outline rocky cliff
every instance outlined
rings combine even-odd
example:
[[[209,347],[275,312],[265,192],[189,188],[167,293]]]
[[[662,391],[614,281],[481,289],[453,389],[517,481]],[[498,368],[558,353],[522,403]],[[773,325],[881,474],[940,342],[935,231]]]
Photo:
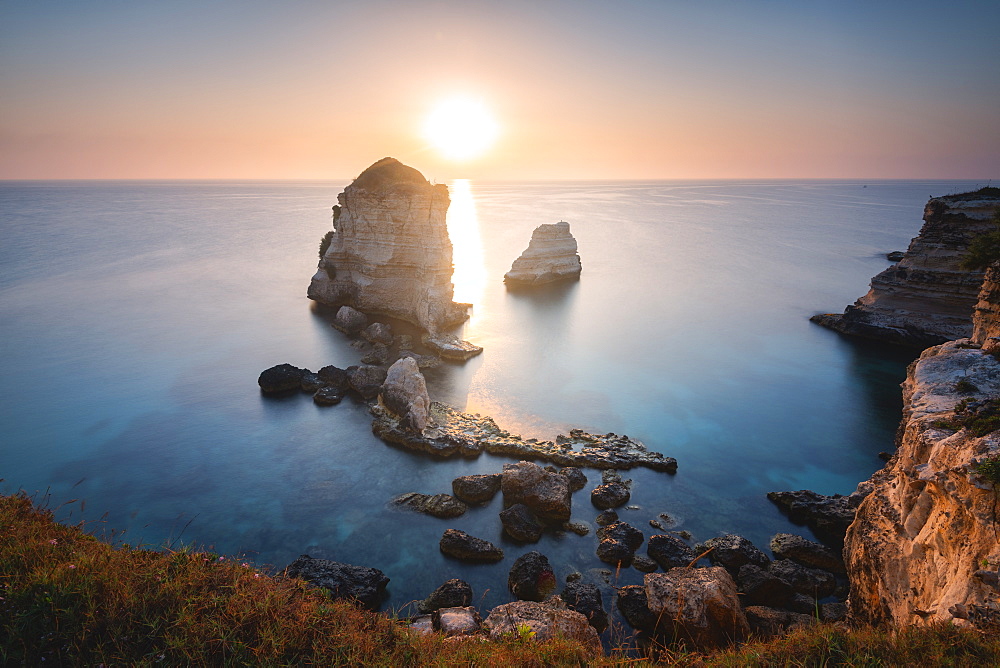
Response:
[[[1000,360],[963,339],[928,348],[910,368],[904,385],[904,412],[897,452],[887,466],[869,481],[871,492],[859,506],[856,518],[847,531],[844,553],[851,584],[850,610],[859,621],[887,622],[900,626],[940,621],[987,626],[1000,620],[1000,589],[997,572],[1000,561],[998,489],[980,466],[993,458],[1000,463]]]
[[[987,269],[974,312],[972,341],[981,346],[985,351],[993,353],[1000,353],[1000,262],[996,262]]]
[[[925,208],[923,226],[900,261],[873,278],[870,291],[841,314],[814,315],[813,321],[846,334],[923,347],[970,336],[972,332],[971,316],[983,278],[982,270],[966,270],[959,267],[971,239],[993,228],[992,217],[1000,199],[989,187],[976,192],[930,199]]]
[[[513,263],[511,269],[504,277],[505,283],[521,285],[536,285],[561,280],[578,278],[582,270],[581,260],[577,252],[577,243],[570,231],[569,223],[562,221],[554,224],[543,224],[534,229],[528,248]]]
[[[414,323],[431,333],[461,322],[467,317],[467,305],[453,303],[452,266],[452,247],[447,233],[446,214],[450,201],[446,185],[432,185],[416,170],[392,158],[383,158],[368,168],[338,196],[338,205],[334,207],[334,232],[309,287],[308,296],[317,301],[332,305],[348,305],[364,313],[387,315]]]

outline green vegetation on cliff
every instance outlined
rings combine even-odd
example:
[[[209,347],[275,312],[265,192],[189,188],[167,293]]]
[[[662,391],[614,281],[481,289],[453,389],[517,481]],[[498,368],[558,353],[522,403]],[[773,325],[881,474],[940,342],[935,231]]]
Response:
[[[381,666],[628,666],[652,664],[686,666],[951,666],[1000,664],[1000,640],[994,635],[944,626],[903,629],[897,633],[819,624],[770,642],[747,643],[737,650],[706,656],[663,647],[649,650],[645,658],[629,658],[623,650],[588,662],[584,649],[565,639],[540,642],[523,635],[489,643],[475,637],[463,641],[411,634],[398,621],[330,598],[297,579],[265,576],[246,564],[205,552],[184,549],[158,551],[111,546],[75,527],[55,523],[52,512],[36,507],[26,495],[0,496],[0,665],[282,665]]]

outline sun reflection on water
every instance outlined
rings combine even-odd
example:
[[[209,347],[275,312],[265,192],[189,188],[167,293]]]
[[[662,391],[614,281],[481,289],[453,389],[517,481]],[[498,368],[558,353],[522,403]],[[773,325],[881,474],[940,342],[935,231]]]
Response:
[[[486,280],[483,249],[474,198],[469,179],[457,179],[452,181],[449,187],[451,202],[447,215],[447,226],[453,249],[453,259],[454,271],[452,280],[454,285],[454,301],[481,305]]]

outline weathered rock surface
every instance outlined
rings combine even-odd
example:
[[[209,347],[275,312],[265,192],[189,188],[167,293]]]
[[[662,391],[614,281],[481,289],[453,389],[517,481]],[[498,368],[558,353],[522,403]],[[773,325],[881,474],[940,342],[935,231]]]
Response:
[[[645,587],[638,585],[628,585],[617,589],[616,605],[626,620],[633,628],[650,633],[655,632],[661,616],[649,610]]]
[[[537,551],[530,551],[519,557],[512,566],[508,576],[508,590],[519,600],[535,601],[540,602],[546,599],[555,590],[556,580],[554,572],[547,558]]]
[[[788,583],[795,592],[818,599],[833,595],[837,588],[837,580],[830,572],[805,566],[786,559],[772,562],[768,568],[770,573]]]
[[[479,562],[494,562],[502,560],[504,556],[503,550],[489,542],[472,536],[462,531],[455,529],[448,529],[444,533],[439,543],[440,550],[445,554],[464,561]]]
[[[393,505],[406,507],[415,511],[445,519],[455,518],[464,514],[468,508],[466,504],[452,496],[445,494],[429,495],[413,492],[396,496],[392,501]]]
[[[627,568],[631,563],[635,552],[641,545],[645,538],[641,531],[624,522],[619,521],[598,529],[597,535],[600,540],[596,552],[599,559],[607,563]]]
[[[579,641],[594,657],[602,652],[599,636],[584,614],[568,609],[561,599],[556,597],[544,603],[525,601],[518,601],[495,607],[483,623],[483,629],[494,639],[501,639],[505,637],[523,637],[520,629],[527,627],[536,641],[544,641],[561,636]]]
[[[854,519],[856,509],[867,492],[867,487],[864,492],[859,491],[846,497],[838,494],[827,496],[808,490],[777,492],[771,492],[767,494],[768,499],[784,510],[792,521],[809,526],[824,543],[837,550],[841,549],[847,528]]]
[[[399,418],[400,427],[419,434],[425,429],[430,419],[430,401],[425,380],[415,360],[409,357],[403,357],[395,362],[388,370],[380,392],[380,398],[382,405]]]
[[[536,542],[540,539],[544,529],[529,508],[523,504],[518,503],[498,513],[505,532],[513,539],[524,542]]]
[[[779,533],[772,537],[770,547],[777,560],[788,559],[804,566],[834,572],[844,573],[844,565],[840,554],[825,546],[797,535],[785,533]]]
[[[577,252],[577,243],[570,231],[569,223],[562,221],[554,224],[543,224],[534,229],[528,248],[513,263],[510,270],[504,277],[504,281],[509,284],[526,285],[537,285],[562,280],[579,278],[582,268],[580,258]]]
[[[627,485],[620,481],[600,484],[591,493],[591,502],[597,508],[602,510],[616,508],[625,505],[630,499],[630,491]]]
[[[364,314],[349,306],[345,305],[339,308],[332,323],[333,327],[346,334],[352,336],[359,334],[368,325],[368,318]]]
[[[301,578],[314,586],[323,588],[329,591],[333,598],[355,600],[367,609],[377,610],[390,578],[378,569],[351,565],[302,555],[290,564],[285,571],[286,576]]]
[[[382,344],[387,346],[393,344],[393,337],[391,325],[380,322],[374,322],[364,329],[361,333],[362,338],[373,344]]]
[[[439,609],[434,615],[436,629],[446,636],[471,635],[479,632],[482,621],[478,612],[473,606],[457,606]]]
[[[425,599],[418,603],[418,610],[422,613],[430,613],[442,608],[463,607],[471,605],[473,593],[472,587],[466,582],[460,579],[451,579],[441,585]]]
[[[345,392],[336,387],[320,387],[313,395],[313,400],[317,405],[328,406],[339,404],[345,396]]]
[[[378,395],[383,383],[386,379],[387,371],[384,367],[371,365],[350,366],[346,371],[350,387],[365,399],[370,399],[374,398]]]
[[[1000,353],[1000,262],[996,262],[987,268],[974,310],[972,342],[983,347],[984,351],[993,354]]]
[[[741,536],[733,534],[728,534],[710,539],[694,549],[700,554],[709,550],[707,557],[713,565],[725,567],[731,574],[736,575],[741,567],[748,563],[756,565],[762,568],[766,568],[771,560],[747,539]]]
[[[793,629],[807,627],[816,623],[815,618],[808,615],[762,606],[751,605],[745,608],[744,612],[751,631],[756,636],[766,638],[784,634]]]
[[[469,504],[481,504],[489,501],[500,491],[501,483],[501,474],[480,474],[457,477],[452,482],[453,495]]]
[[[691,564],[697,556],[691,548],[677,536],[670,534],[657,534],[649,537],[647,545],[647,554],[665,571],[675,567],[685,567]]]
[[[426,335],[422,337],[422,342],[432,351],[444,359],[459,361],[464,361],[483,352],[483,348],[459,339],[455,335],[439,334],[435,335]]]
[[[744,638],[749,634],[749,627],[740,604],[735,583],[727,570],[720,567],[703,568],[676,568],[666,573],[653,573],[643,576],[649,610],[660,618],[660,628],[669,628],[675,637],[684,639],[694,647],[702,650],[727,646]]]
[[[450,200],[446,185],[430,185],[418,171],[392,158],[383,158],[368,168],[338,196],[338,205],[334,207],[333,236],[309,287],[308,296],[317,301],[336,306],[347,305],[365,314],[384,314],[414,323],[430,333],[462,322],[467,316],[467,306],[453,302],[452,267],[452,246],[447,234],[446,215]]]
[[[328,365],[320,369],[317,374],[324,386],[345,393],[350,389],[350,381],[347,371],[332,365]]]
[[[550,472],[531,462],[522,461],[515,464],[504,464],[501,476],[501,490],[503,494],[505,505],[522,504],[528,508],[540,519],[552,522],[560,522],[569,520],[571,515],[571,493],[568,480],[565,476]]]
[[[954,611],[999,605],[998,592],[975,575],[985,561],[993,571],[1000,562],[1000,543],[997,539],[996,488],[974,470],[975,465],[986,458],[1000,455],[1000,431],[981,431],[959,424],[954,411],[960,402],[1000,398],[1000,360],[959,340],[927,349],[910,368],[903,386],[904,412],[896,456],[870,480],[873,490],[858,508],[856,519],[847,532],[844,553],[851,586],[849,605],[853,617],[863,621],[886,622],[901,626],[953,620]],[[978,388],[974,393],[964,395],[956,386],[961,380]],[[960,616],[955,623],[965,623]]]
[[[932,198],[925,207],[923,227],[911,243],[903,259],[873,278],[870,291],[842,314],[825,314],[812,317],[813,321],[847,334],[921,347],[970,336],[972,332],[971,316],[983,279],[983,270],[963,270],[960,265],[972,238],[992,229],[991,218],[995,207],[1000,206],[1000,198],[960,195]]]
[[[626,469],[641,466],[654,470],[672,473],[677,471],[677,463],[675,459],[650,450],[639,441],[614,434],[596,435],[575,429],[568,435],[557,435],[555,442],[524,439],[498,427],[492,418],[460,412],[439,402],[431,402],[429,424],[421,434],[416,434],[402,427],[398,418],[380,407],[373,407],[373,432],[387,443],[441,457],[463,456],[476,458],[484,451],[495,455],[547,461],[560,466],[585,467],[604,469]]]
[[[570,609],[585,615],[598,634],[602,632],[608,627],[608,615],[604,608],[603,597],[600,590],[596,585],[579,582],[567,583],[560,595]]]
[[[786,606],[793,597],[795,592],[790,584],[773,573],[770,569],[766,570],[756,565],[749,563],[741,566],[736,580],[739,591],[743,596],[742,600],[745,605],[759,605],[782,608]]]
[[[281,394],[299,390],[301,386],[302,377],[308,371],[289,364],[280,364],[265,370],[259,375],[258,382],[261,391],[267,394]]]
[[[571,492],[574,492],[584,488],[589,480],[580,468],[576,467],[564,467],[558,470],[559,474],[566,476],[569,482]]]

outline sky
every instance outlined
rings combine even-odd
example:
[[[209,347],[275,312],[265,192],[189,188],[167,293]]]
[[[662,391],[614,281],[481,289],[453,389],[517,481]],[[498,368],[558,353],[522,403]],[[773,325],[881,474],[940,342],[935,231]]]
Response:
[[[163,0],[0,0],[0,179],[349,179],[383,156],[394,156],[434,179],[668,179],[869,178],[1000,179],[1000,1],[664,0],[345,1]],[[440,101],[456,94],[478,100],[492,112],[500,131],[491,149],[461,162],[445,156],[422,133],[426,119]]]

